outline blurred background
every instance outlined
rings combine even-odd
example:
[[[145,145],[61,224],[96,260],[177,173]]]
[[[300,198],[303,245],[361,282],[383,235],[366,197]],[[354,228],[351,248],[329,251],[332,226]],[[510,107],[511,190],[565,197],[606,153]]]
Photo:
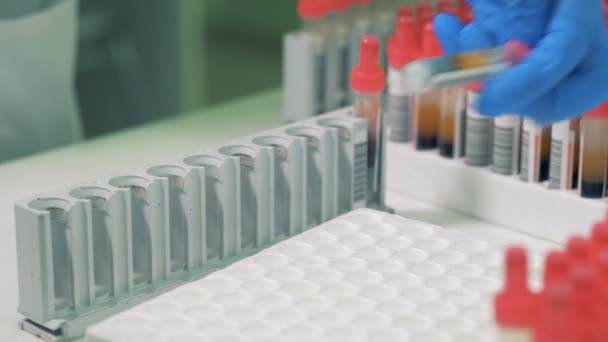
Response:
[[[86,136],[91,137],[173,115],[186,111],[212,105],[280,86],[281,82],[281,37],[283,33],[297,28],[296,0],[261,0],[255,1],[227,0],[80,0],[78,59],[76,82],[78,97]]]

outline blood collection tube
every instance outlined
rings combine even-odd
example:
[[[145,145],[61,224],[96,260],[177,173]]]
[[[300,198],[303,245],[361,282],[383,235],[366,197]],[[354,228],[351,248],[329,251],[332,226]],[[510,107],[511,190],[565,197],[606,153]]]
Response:
[[[492,126],[493,128],[492,118],[484,116],[478,113],[476,106],[481,89],[481,84],[478,83],[468,86],[467,99],[466,124],[465,135],[465,163],[472,166],[479,166],[481,167],[490,165],[492,158]]]
[[[429,57],[410,63],[404,71],[410,88],[420,92],[429,90],[470,84],[484,81],[509,68],[523,59],[530,50],[519,41],[512,40],[497,48],[457,54],[442,57],[436,56]]]
[[[333,43],[336,47],[337,52],[336,57],[336,62],[335,79],[328,80],[328,83],[337,85],[339,97],[337,100],[338,107],[344,107],[349,104],[348,95],[350,92],[349,82],[350,68],[351,68],[349,55],[350,43],[350,29],[349,12],[352,0],[331,0],[333,13],[331,24],[331,29],[333,33]]]
[[[416,53],[415,24],[413,17],[411,14],[400,14],[396,26],[395,34],[389,38],[387,51],[389,67],[388,70],[388,94],[386,104],[387,126],[387,133],[389,140],[399,142],[406,142],[411,140],[412,120],[412,93],[402,88],[401,71],[405,65],[415,58]]]
[[[378,205],[379,208],[384,209],[384,195],[385,173],[384,157],[385,153],[385,144],[383,116],[381,106],[381,100],[386,81],[386,74],[379,64],[379,44],[377,38],[373,36],[364,36],[361,42],[359,65],[352,70],[351,79],[351,87],[355,95],[353,110],[353,116],[368,119],[368,205]]]
[[[557,123],[552,126],[550,156],[549,187],[553,189],[570,190],[577,186],[578,163],[579,149],[578,143],[579,139],[579,119],[572,120],[567,120]]]
[[[391,0],[375,0],[375,11],[373,23],[373,31],[378,38],[381,45],[380,48],[380,64],[384,69],[387,65],[387,59],[386,50],[389,37],[395,28],[396,18],[396,13]]]
[[[501,292],[495,297],[495,319],[499,326],[499,341],[504,342],[508,342],[531,341],[532,333],[538,315],[539,303],[539,296],[531,292],[528,287],[527,260],[526,252],[523,248],[515,247],[507,249],[505,267],[506,271],[505,282],[505,286]]]
[[[524,119],[523,126],[521,154],[521,169],[520,178],[522,181],[535,183],[544,181],[548,179],[551,139],[551,127],[542,127],[538,125],[533,121],[529,119]]]
[[[466,95],[466,89],[462,87],[452,87],[441,90],[440,116],[439,121],[438,146],[440,155],[447,158],[458,158],[464,155],[465,141],[465,131],[467,106]]]
[[[362,38],[366,35],[371,35],[373,29],[372,24],[371,0],[352,0],[352,5],[350,13],[351,32],[349,46],[349,71],[356,67],[359,60],[359,46]],[[350,91],[347,99],[348,103],[352,103],[354,99],[354,94]]]
[[[441,91],[427,91],[415,95],[414,133],[417,149],[422,150],[432,149],[437,147],[438,124],[439,119]],[[432,24],[430,23],[424,27],[422,57],[429,58],[441,55],[442,52],[434,32]]]
[[[301,19],[302,25],[302,32],[308,35],[314,39],[314,65],[313,86],[315,90],[314,97],[315,97],[314,104],[315,104],[314,113],[319,114],[323,112],[325,107],[326,81],[325,77],[326,71],[326,42],[325,37],[328,30],[326,20],[330,8],[325,0],[298,0],[298,13]]]
[[[521,131],[521,118],[516,115],[504,115],[494,118],[494,124],[492,150],[492,157],[491,170],[496,173],[504,175],[515,175],[519,173],[519,158]]]
[[[580,174],[579,187],[581,196],[588,198],[602,198],[607,196],[608,160],[608,103],[607,103],[583,116],[580,125],[581,130],[580,149]]]

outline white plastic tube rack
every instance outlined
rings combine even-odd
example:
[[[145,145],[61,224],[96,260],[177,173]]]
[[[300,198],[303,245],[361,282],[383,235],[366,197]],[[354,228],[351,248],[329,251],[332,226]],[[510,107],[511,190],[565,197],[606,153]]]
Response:
[[[608,206],[605,200],[595,200],[582,198],[574,191],[566,191],[549,189],[547,183],[529,183],[519,180],[518,175],[506,176],[492,172],[489,168],[473,167],[465,164],[462,159],[450,160],[440,157],[436,151],[417,151],[411,144],[389,143],[387,155],[388,163],[387,169],[388,189],[400,194],[464,213],[493,223],[515,229],[533,236],[559,243],[565,243],[568,238],[574,234],[587,234],[590,227],[599,220],[603,220]]]
[[[18,202],[15,207],[19,285],[19,311],[27,318],[21,322],[22,329],[48,341],[72,340],[82,336],[87,327],[123,310],[259,251],[273,244],[334,218],[339,214],[365,205],[367,158],[367,121],[349,116],[348,109],[329,114],[239,139],[186,156],[175,162],[154,164],[135,172]]]

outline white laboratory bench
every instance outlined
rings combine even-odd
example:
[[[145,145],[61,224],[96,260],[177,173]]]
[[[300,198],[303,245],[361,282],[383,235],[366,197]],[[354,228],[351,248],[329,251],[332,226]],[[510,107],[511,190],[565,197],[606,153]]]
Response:
[[[264,130],[280,125],[281,92],[271,91],[215,107],[174,117],[168,120],[128,130],[104,137],[0,165],[0,224],[4,238],[0,240],[0,258],[4,277],[0,287],[0,341],[36,341],[36,338],[21,331],[17,325],[22,316],[17,312],[18,295],[13,205],[15,201],[88,181],[104,178],[139,169],[152,162],[171,161],[190,152],[201,150],[205,146],[222,142],[230,139]],[[399,195],[391,190],[391,180],[388,179],[387,203],[400,215],[455,229],[466,231],[500,243],[519,243],[538,251],[543,251],[556,245],[508,229]]]

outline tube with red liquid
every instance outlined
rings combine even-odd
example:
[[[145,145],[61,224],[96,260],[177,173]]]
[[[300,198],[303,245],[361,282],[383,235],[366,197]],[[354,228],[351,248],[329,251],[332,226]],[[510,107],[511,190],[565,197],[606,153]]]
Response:
[[[353,116],[366,119],[368,123],[368,206],[376,207],[385,211],[384,200],[385,168],[384,162],[385,154],[385,144],[383,116],[381,107],[382,95],[386,81],[386,73],[379,65],[379,42],[375,36],[363,36],[360,47],[360,62],[351,72],[351,87],[354,93]]]

